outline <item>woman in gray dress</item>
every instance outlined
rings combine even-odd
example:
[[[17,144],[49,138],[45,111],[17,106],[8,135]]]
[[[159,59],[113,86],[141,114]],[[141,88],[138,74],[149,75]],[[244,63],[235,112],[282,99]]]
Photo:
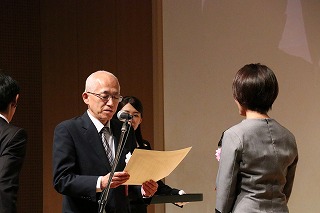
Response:
[[[219,164],[219,168],[216,181],[217,186],[216,207],[216,212],[223,213],[251,213],[270,212],[285,213],[289,212],[287,204],[290,196],[293,184],[298,157],[298,153],[294,135],[274,119],[269,117],[267,113],[271,108],[278,94],[278,83],[275,75],[271,69],[264,65],[258,64],[248,64],[239,70],[234,78],[232,87],[234,98],[239,110],[239,114],[245,117],[243,121],[225,131],[221,140],[221,154]]]

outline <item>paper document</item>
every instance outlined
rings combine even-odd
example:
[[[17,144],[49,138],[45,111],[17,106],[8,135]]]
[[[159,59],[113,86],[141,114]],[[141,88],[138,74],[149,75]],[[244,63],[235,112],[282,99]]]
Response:
[[[173,151],[159,151],[151,150],[135,149],[127,165],[124,170],[128,172],[130,175],[130,179],[123,184],[127,185],[142,185],[142,183],[146,181],[151,180],[157,181],[169,175],[178,165],[185,157],[188,153],[192,147],[189,147],[184,149]]]

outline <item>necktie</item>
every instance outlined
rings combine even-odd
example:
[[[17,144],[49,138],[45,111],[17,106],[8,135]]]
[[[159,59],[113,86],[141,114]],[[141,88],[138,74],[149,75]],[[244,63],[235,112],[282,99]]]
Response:
[[[103,127],[101,131],[99,132],[101,132],[102,142],[103,145],[107,156],[110,164],[112,167],[113,161],[113,156],[112,151],[109,145],[108,141],[111,142],[112,137],[111,133],[109,129],[109,127]]]

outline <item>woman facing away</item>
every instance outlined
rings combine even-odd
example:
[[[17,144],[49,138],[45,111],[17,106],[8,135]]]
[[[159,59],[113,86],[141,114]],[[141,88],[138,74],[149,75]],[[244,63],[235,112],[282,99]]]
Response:
[[[216,182],[217,187],[216,206],[216,212],[221,213],[253,213],[270,212],[285,213],[289,212],[287,204],[292,190],[298,157],[297,147],[294,135],[288,130],[267,114],[276,98],[278,94],[278,83],[275,75],[271,69],[264,65],[258,64],[248,64],[241,68],[235,75],[232,86],[233,96],[238,107],[239,114],[245,117],[243,121],[235,125],[224,132],[221,141],[221,154],[219,162],[219,167]]]
[[[130,121],[131,125],[135,132],[137,147],[139,149],[143,149],[150,150],[152,149],[150,144],[147,140],[143,139],[140,125],[142,121],[143,113],[143,106],[140,100],[133,96],[125,96],[118,106],[117,112],[123,111],[129,114],[134,118]],[[130,192],[129,194],[131,213],[147,213],[148,198],[130,196]],[[165,184],[161,181],[157,181],[158,188],[155,194],[158,195],[180,195],[186,193],[182,190],[176,189],[169,186]],[[186,203],[176,203],[177,206],[182,207]]]

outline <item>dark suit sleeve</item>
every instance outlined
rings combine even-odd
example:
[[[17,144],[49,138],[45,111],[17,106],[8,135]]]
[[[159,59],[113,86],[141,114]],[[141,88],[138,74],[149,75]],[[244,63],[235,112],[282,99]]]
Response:
[[[96,193],[96,184],[98,177],[97,175],[92,175],[82,174],[79,167],[79,159],[76,158],[78,154],[74,142],[76,134],[71,135],[70,130],[70,126],[65,123],[60,123],[55,129],[54,133],[53,154],[53,179],[54,187],[56,191],[62,194],[74,197],[83,198],[87,200],[95,201],[97,200]]]
[[[158,182],[157,180],[158,186],[158,188],[156,194],[159,195],[179,195],[179,191],[181,190],[173,188],[165,184],[163,181],[159,180]]]
[[[16,207],[17,193],[19,186],[19,174],[21,170],[25,156],[26,152],[27,135],[24,129],[17,129],[12,135],[12,129],[8,129],[7,137],[2,142],[1,146],[5,145],[2,150],[0,154],[0,181],[1,179],[0,186],[0,212],[4,213],[9,212],[15,212]],[[4,144],[2,143],[7,142]]]

